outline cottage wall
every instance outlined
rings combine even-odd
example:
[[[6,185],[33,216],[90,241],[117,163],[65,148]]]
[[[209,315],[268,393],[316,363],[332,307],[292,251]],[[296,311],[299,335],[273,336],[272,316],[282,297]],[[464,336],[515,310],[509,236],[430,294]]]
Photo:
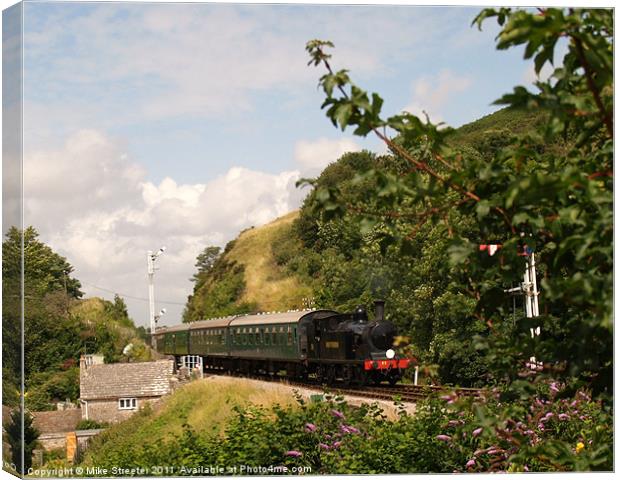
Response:
[[[118,399],[87,400],[87,407],[83,405],[82,410],[82,418],[87,418],[99,422],[117,423],[131,417],[138,410],[147,404],[155,404],[161,397],[137,397],[137,410],[120,410]]]

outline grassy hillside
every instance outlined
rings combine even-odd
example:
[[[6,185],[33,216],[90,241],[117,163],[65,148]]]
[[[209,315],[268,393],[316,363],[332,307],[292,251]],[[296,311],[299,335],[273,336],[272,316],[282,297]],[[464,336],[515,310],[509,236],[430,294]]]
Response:
[[[277,263],[277,259],[272,247],[276,242],[278,238],[295,236],[293,229],[293,223],[299,216],[299,211],[294,211],[264,226],[244,231],[237,240],[234,247],[229,254],[229,258],[245,266],[245,288],[240,298],[242,302],[254,303],[261,311],[282,310],[302,307],[302,298],[311,296],[312,292],[309,286],[302,284],[299,278],[291,275]]]
[[[242,232],[237,239],[229,243],[203,282],[197,283],[186,308],[185,320],[190,321],[226,315],[256,311],[279,311],[303,307],[303,298],[312,296],[312,288],[300,276],[292,275],[289,270],[282,266],[279,256],[281,249],[302,249],[301,243],[294,231],[294,221],[299,217],[299,211],[294,211],[264,226],[250,228]]]
[[[501,132],[511,135],[517,135],[532,131],[545,120],[546,115],[542,111],[535,113],[528,111],[520,111],[516,110],[500,109],[500,110],[469,123],[465,124],[458,128],[450,135],[449,140],[453,145],[474,147],[485,141],[486,136]]]
[[[195,381],[180,388],[155,408],[145,408],[129,419],[112,427],[94,440],[83,462],[84,465],[98,465],[110,460],[135,446],[155,445],[164,440],[169,440],[174,435],[180,435],[183,431],[183,426],[188,425],[197,433],[221,432],[227,419],[232,415],[235,406],[257,405],[270,406],[274,404],[287,405],[295,405],[295,399],[289,394],[273,388],[269,385],[261,385],[239,379],[222,377]]]

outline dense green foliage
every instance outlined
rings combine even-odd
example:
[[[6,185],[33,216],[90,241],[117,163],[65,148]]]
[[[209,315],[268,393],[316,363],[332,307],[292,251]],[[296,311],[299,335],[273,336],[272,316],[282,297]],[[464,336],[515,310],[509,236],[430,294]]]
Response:
[[[193,279],[195,283],[192,295],[190,295],[183,313],[183,322],[191,322],[205,319],[250,312],[254,310],[254,305],[238,301],[245,287],[244,266],[228,259],[226,255],[234,246],[234,241],[230,241],[221,255],[219,247],[206,247],[197,258],[196,266],[198,270]]]
[[[14,227],[10,229],[3,244],[3,404],[13,406],[19,404],[19,388],[21,381],[21,253],[23,240],[24,284],[24,349],[26,353],[23,366],[26,408],[33,411],[54,409],[54,402],[69,400],[77,401],[79,394],[79,356],[85,353],[102,353],[108,362],[143,358],[148,358],[148,352],[127,312],[127,308],[122,298],[116,296],[113,302],[96,299],[81,300],[80,284],[78,280],[70,276],[73,268],[67,261],[38,239],[38,234],[34,228],[28,227],[23,233]],[[131,342],[135,345],[130,358],[123,358],[122,349]]]
[[[100,422],[90,419],[81,419],[76,426],[76,430],[81,430],[100,429],[105,428],[109,426],[106,422]]]
[[[12,226],[8,232],[2,246],[3,250],[3,366],[4,370],[3,387],[3,404],[16,405],[17,395],[21,381],[21,352],[22,332],[24,336],[24,350],[29,353],[24,362],[24,375],[27,380],[38,372],[49,370],[52,365],[51,358],[58,359],[60,363],[71,357],[78,341],[77,332],[74,324],[63,325],[58,319],[67,313],[69,304],[81,296],[79,281],[69,276],[73,269],[65,258],[55,253],[48,246],[37,240],[38,233],[31,226],[22,232]],[[21,315],[22,279],[23,283],[25,322],[25,330],[21,332]],[[22,241],[23,243],[23,269],[24,273],[22,278]]]
[[[198,432],[187,424],[180,433],[164,441],[119,446],[115,443],[105,444],[106,456],[96,455],[96,464],[103,468],[120,467],[155,475],[202,476],[211,468],[221,468],[220,475],[261,473],[364,474],[494,471],[545,471],[608,470],[612,468],[609,446],[612,438],[610,413],[581,390],[572,398],[555,399],[558,385],[540,385],[533,404],[527,399],[514,399],[507,410],[502,405],[499,391],[474,399],[460,399],[454,395],[419,402],[414,416],[401,409],[397,419],[390,421],[377,405],[350,406],[340,398],[327,397],[327,401],[308,403],[298,397],[298,406],[234,407],[234,414],[221,430]],[[152,466],[166,465],[173,470],[155,471]],[[550,448],[558,454],[551,458],[547,455]]]

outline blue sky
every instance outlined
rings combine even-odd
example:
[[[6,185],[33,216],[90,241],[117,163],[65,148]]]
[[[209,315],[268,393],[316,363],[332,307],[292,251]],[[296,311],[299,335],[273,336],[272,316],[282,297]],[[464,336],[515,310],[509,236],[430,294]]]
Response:
[[[322,98],[315,88],[320,70],[306,66],[305,40],[321,37],[335,41],[334,66],[350,68],[357,83],[384,95],[387,113],[398,112],[415,101],[414,82],[426,79],[432,86],[442,71],[448,71],[446,89],[435,103],[417,97],[416,103],[455,127],[493,111],[491,102],[524,76],[526,66],[518,51],[496,52],[492,42],[497,30],[490,20],[482,32],[469,26],[478,8],[451,7],[441,8],[422,7],[236,6],[232,5],[27,3],[25,10],[25,104],[35,103],[31,133],[32,146],[57,142],[77,128],[96,128],[127,141],[128,155],[147,168],[149,179],[158,182],[169,175],[182,182],[201,181],[225,172],[231,163],[262,168],[273,173],[291,167],[295,142],[315,137],[342,138],[318,109]],[[377,148],[377,142],[359,143]],[[47,113],[41,118],[39,107]]]
[[[130,312],[138,324],[146,324],[145,250],[168,246],[156,278],[157,299],[171,301],[165,324],[179,323],[183,304],[190,291],[195,256],[208,244],[224,245],[246,227],[265,223],[299,206],[304,194],[294,187],[299,177],[315,175],[344,152],[364,148],[380,152],[386,149],[374,138],[361,139],[335,129],[320,110],[322,97],[316,86],[322,70],[307,66],[306,41],[317,37],[334,41],[333,68],[348,68],[358,86],[382,94],[386,116],[406,109],[418,115],[424,109],[433,119],[456,127],[494,111],[493,101],[517,84],[531,84],[534,78],[531,64],[522,60],[522,50],[495,51],[494,38],[499,29],[489,20],[481,32],[470,25],[479,8],[451,7],[262,5],[111,3],[25,3],[24,9],[24,178],[26,223],[37,226],[42,238],[70,260],[88,295],[112,296],[102,288],[126,295]]]

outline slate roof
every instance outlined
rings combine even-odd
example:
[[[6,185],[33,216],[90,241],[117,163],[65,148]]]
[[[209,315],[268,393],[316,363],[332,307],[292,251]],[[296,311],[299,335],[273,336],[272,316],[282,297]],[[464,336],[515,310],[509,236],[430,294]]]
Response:
[[[33,423],[35,427],[41,434],[67,432],[75,431],[76,426],[82,418],[81,409],[77,408],[64,410],[48,411],[32,412],[33,418]]]
[[[151,397],[163,396],[171,391],[170,381],[173,375],[174,360],[160,360],[159,361],[132,363],[100,364],[80,368],[80,398],[84,400],[107,399],[126,397]]]

